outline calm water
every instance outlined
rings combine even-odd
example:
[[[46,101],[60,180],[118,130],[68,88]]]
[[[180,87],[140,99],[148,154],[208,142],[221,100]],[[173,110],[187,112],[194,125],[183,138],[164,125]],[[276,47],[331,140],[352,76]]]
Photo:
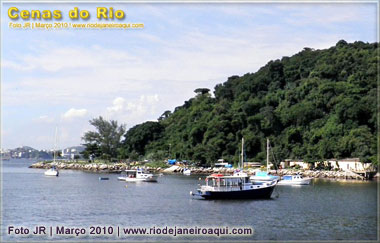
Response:
[[[2,176],[2,240],[93,240],[97,239],[110,241],[115,240],[188,240],[192,239],[203,240],[330,240],[377,240],[377,182],[342,182],[327,180],[315,180],[311,186],[277,186],[278,198],[273,195],[271,200],[211,201],[192,199],[188,191],[195,191],[199,176],[166,175],[159,178],[159,183],[129,183],[117,181],[117,174],[102,174],[101,176],[110,177],[109,181],[98,181],[100,174],[66,170],[61,170],[59,177],[47,177],[43,175],[44,170],[26,168],[33,161],[25,160],[3,161]],[[55,236],[31,236],[27,238],[20,236],[8,236],[6,230],[9,225],[29,227],[31,229],[38,225],[49,226],[84,227],[88,229],[92,225],[130,227],[136,226],[147,227],[157,227],[172,226],[213,227],[226,226],[230,227],[249,226],[255,230],[253,235],[236,237],[226,236],[218,238],[214,236],[180,237],[180,238],[156,236],[130,236],[118,239],[116,235],[94,237],[84,236],[80,238]]]

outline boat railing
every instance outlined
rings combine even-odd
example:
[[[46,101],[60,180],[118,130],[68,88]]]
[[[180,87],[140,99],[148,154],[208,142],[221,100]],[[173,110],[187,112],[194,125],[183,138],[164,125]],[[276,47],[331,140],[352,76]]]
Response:
[[[211,191],[239,191],[243,189],[246,189],[247,185],[245,186],[232,185],[226,186],[208,186],[204,185],[206,186],[202,186],[202,190],[203,189]]]

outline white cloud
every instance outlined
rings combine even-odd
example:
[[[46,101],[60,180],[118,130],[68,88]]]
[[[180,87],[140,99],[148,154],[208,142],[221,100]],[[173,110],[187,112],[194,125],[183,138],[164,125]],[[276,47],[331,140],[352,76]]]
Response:
[[[124,98],[120,97],[115,98],[112,103],[113,106],[107,107],[107,113],[106,117],[108,117],[111,119],[116,119],[122,121],[123,123],[127,123],[128,126],[132,126],[138,123],[143,122],[148,119],[149,120],[156,119],[158,113],[161,112],[158,108],[160,100],[158,94],[152,95],[142,95],[137,99],[132,100],[128,101]]]
[[[118,98],[115,98],[113,102],[113,106],[112,107],[108,107],[107,110],[110,112],[118,112],[123,110],[126,102],[124,98],[120,97],[116,97]]]
[[[12,61],[6,60],[2,60],[1,64],[1,68],[7,68],[12,69],[18,71],[25,71],[30,70],[34,67],[29,66],[25,66],[21,65],[18,63]]]
[[[363,5],[351,4],[318,4],[299,6],[289,4],[287,5],[283,5],[278,9],[289,10],[289,18],[287,18],[287,23],[293,24],[297,26],[304,25],[324,25],[344,23],[352,21],[358,21],[363,19],[362,9]]]
[[[85,109],[78,109],[72,108],[70,109],[66,112],[64,113],[62,117],[65,119],[69,120],[74,118],[78,118],[86,116],[88,113],[89,112]]]
[[[268,4],[186,5],[136,5],[127,17],[128,21],[141,21],[146,23],[147,28],[137,31],[106,30],[102,31],[18,31],[10,30],[4,25],[2,61],[2,109],[9,111],[16,111],[15,115],[4,117],[7,121],[6,127],[12,136],[8,136],[7,142],[15,138],[15,143],[33,144],[37,135],[46,132],[48,126],[54,131],[53,122],[60,118],[64,121],[75,122],[75,126],[67,126],[67,137],[64,142],[71,145],[80,144],[80,134],[85,130],[90,128],[87,119],[73,119],[88,116],[90,111],[97,116],[102,113],[108,119],[115,119],[130,126],[149,120],[157,119],[165,110],[172,110],[194,95],[193,90],[200,87],[212,88],[218,83],[225,82],[230,75],[242,75],[248,72],[254,72],[270,60],[293,55],[306,47],[317,48],[328,48],[342,38],[349,42],[357,40],[376,41],[376,21],[371,19],[376,16],[376,5],[349,4],[331,5],[327,4]],[[65,109],[79,105],[87,109],[71,109],[64,113]],[[46,111],[50,115],[34,118],[32,114],[44,114]],[[22,112],[27,106],[28,112]],[[31,130],[31,121],[35,121]],[[30,136],[19,136],[24,133]],[[126,6],[120,3],[120,8]]]
[[[40,47],[38,54],[28,55],[23,55],[16,63],[5,59],[4,67],[22,71],[25,70],[31,70],[35,69],[50,72],[55,72],[69,69],[76,69],[104,67],[111,61],[115,64],[122,61],[121,65],[126,62],[135,61],[137,60],[130,59],[128,53],[117,51],[119,50],[112,50],[101,48],[95,45],[89,48],[66,46],[62,46],[59,48],[52,48],[56,44],[51,42]]]
[[[46,123],[53,123],[55,119],[52,117],[50,117],[46,115],[41,115],[43,116],[39,116],[39,117],[34,119],[35,122]]]

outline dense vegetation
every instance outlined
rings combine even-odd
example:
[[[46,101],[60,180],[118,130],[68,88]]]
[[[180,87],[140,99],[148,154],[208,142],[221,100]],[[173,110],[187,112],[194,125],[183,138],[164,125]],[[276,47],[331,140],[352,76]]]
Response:
[[[105,120],[102,116],[98,118],[91,119],[89,123],[95,127],[96,131],[92,131],[86,132],[82,138],[86,142],[84,145],[85,149],[82,153],[86,158],[99,157],[110,160],[116,157],[120,154],[121,146],[121,139],[125,132],[125,125],[123,124],[119,126],[117,122],[112,120],[110,121]]]
[[[248,73],[242,76],[231,76],[226,82],[216,85],[213,98],[208,89],[196,89],[197,95],[172,112],[167,111],[155,122],[147,122],[131,128],[125,135],[119,153],[119,157],[154,159],[174,158],[190,160],[204,164],[214,163],[220,158],[237,163],[241,138],[245,138],[246,161],[265,161],[266,138],[269,138],[278,161],[285,159],[303,159],[310,162],[333,158],[359,157],[362,161],[377,164],[377,89],[379,52],[378,43],[369,44],[361,42],[349,44],[342,40],[333,47],[325,50],[315,50],[307,48],[291,57],[284,57],[280,60],[271,61],[255,73]]]

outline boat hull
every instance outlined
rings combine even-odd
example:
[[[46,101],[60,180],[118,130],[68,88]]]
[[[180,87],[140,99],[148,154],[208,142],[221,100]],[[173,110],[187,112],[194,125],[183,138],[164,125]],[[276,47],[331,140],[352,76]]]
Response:
[[[183,175],[191,175],[191,171],[189,170],[185,171],[184,170]]]
[[[275,187],[275,186],[276,185],[257,189],[246,190],[228,191],[209,191],[201,192],[199,195],[205,199],[268,199],[270,198]]]
[[[302,180],[280,180],[278,183],[278,185],[309,185],[311,181],[311,179],[304,179]]]
[[[50,170],[44,172],[45,176],[58,176],[59,174],[59,172],[55,170],[54,171]]]
[[[122,177],[118,177],[118,180],[123,180],[127,182],[157,182],[157,176],[151,176],[153,177],[141,178],[136,178]]]

